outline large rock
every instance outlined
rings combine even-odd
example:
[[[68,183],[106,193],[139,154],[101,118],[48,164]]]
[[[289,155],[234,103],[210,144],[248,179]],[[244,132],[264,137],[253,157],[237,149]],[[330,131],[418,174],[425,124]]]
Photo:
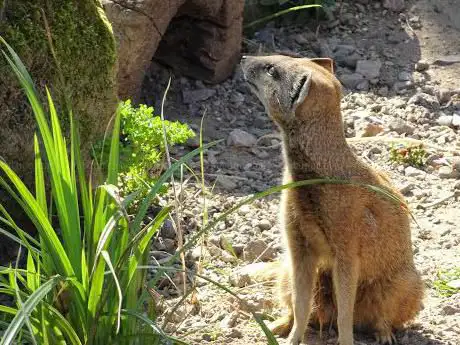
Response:
[[[56,102],[60,103],[64,94],[68,95],[75,115],[79,120],[84,148],[88,148],[90,143],[103,136],[107,124],[116,109],[116,44],[110,26],[98,1],[94,0],[24,0],[0,1],[0,33],[19,55],[27,67],[43,95],[45,83],[50,89]],[[0,155],[30,187],[34,182],[33,137],[35,129],[35,120],[17,80],[4,58],[0,54]],[[46,18],[52,39],[55,53],[63,78],[61,79],[49,47],[42,11]],[[62,125],[68,127],[68,117],[62,117]],[[0,203],[6,197],[0,195]]]
[[[172,67],[179,72],[185,75],[212,83],[220,82],[229,76],[240,55],[244,0],[132,0],[102,0],[108,17],[112,23],[119,45],[119,69],[118,78],[120,86],[118,95],[122,98],[138,98],[143,79],[153,57],[159,61]]]

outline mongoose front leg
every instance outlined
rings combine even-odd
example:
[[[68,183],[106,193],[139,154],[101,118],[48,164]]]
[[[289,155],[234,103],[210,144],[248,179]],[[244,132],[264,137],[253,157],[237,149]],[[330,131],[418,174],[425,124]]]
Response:
[[[358,275],[359,269],[357,259],[350,258],[347,254],[343,255],[338,254],[333,267],[333,280],[337,304],[338,318],[337,316],[338,336],[338,341],[340,345],[353,345],[353,317],[356,294],[358,282]]]
[[[318,258],[311,248],[306,245],[299,245],[296,249],[291,248],[291,252],[292,268],[291,272],[292,292],[292,303],[294,319],[294,323],[287,343],[290,345],[298,345],[303,340],[306,329],[307,329],[312,307],[313,294],[316,283]]]

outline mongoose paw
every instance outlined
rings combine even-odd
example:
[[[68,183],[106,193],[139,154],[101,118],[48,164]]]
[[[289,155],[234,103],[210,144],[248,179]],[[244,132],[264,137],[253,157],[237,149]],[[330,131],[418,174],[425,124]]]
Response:
[[[299,334],[299,332],[294,329],[293,329],[290,334],[287,340],[287,345],[300,345],[303,340],[304,337],[303,334]]]
[[[396,344],[396,338],[392,332],[390,331],[388,331],[384,333],[376,333],[375,336],[376,340],[375,344],[378,345],[382,345],[387,344],[391,345]]]

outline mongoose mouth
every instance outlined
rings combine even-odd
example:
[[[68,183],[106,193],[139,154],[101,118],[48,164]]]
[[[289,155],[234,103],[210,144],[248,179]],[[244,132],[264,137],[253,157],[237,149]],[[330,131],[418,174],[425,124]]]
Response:
[[[258,91],[258,89],[257,85],[249,80],[245,77],[245,81],[252,87],[257,91]]]

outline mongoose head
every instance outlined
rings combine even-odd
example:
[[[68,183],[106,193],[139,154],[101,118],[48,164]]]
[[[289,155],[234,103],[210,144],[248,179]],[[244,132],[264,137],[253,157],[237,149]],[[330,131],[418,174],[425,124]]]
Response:
[[[320,111],[330,107],[340,106],[341,88],[340,84],[333,74],[333,61],[328,58],[316,58],[312,59],[291,57],[282,55],[273,55],[271,56],[244,56],[241,61],[242,70],[246,81],[265,107],[270,117],[283,128],[293,124],[297,113],[313,113],[315,109]]]

